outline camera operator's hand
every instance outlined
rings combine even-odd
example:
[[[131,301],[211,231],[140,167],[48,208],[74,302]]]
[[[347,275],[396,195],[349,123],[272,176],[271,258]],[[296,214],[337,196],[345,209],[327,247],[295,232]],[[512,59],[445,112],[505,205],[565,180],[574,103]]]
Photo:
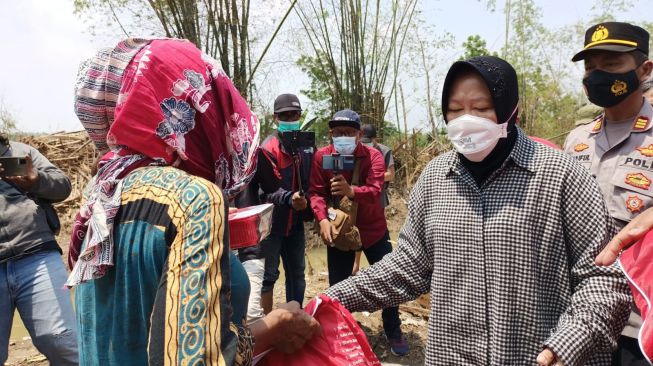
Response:
[[[34,170],[31,156],[27,155],[25,158],[27,167],[27,175],[23,176],[10,176],[2,178],[10,181],[22,190],[26,192],[30,191],[38,181],[38,173],[35,168]]]
[[[319,222],[320,230],[320,235],[322,239],[326,245],[333,246],[333,241],[331,233],[332,228],[330,227],[332,226],[331,222],[327,219],[324,219]]]
[[[301,211],[307,208],[307,201],[305,197],[306,196],[300,195],[300,192],[295,192],[292,196],[291,201],[292,199],[292,208],[296,211]]]
[[[331,194],[334,196],[345,196],[351,199],[355,198],[354,197],[354,193],[353,189],[347,182],[343,175],[339,174],[334,176],[331,180]]]

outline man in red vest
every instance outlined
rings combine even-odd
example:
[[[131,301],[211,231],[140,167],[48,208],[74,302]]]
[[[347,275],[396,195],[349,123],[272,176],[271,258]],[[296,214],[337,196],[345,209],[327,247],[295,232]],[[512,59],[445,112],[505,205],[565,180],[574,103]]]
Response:
[[[303,147],[294,152],[288,151],[281,141],[279,134],[299,130],[302,111],[300,102],[295,94],[282,94],[277,97],[274,104],[274,116],[279,128],[261,144],[262,151],[276,167],[281,176],[281,188],[272,194],[263,195],[265,200],[275,204],[271,234],[260,244],[265,260],[265,267],[261,295],[261,304],[266,315],[272,310],[274,285],[279,276],[279,263],[282,259],[285,273],[286,295],[287,301],[296,301],[303,304],[305,288],[305,245],[304,222],[313,218],[305,196],[301,192],[308,191],[308,181],[314,151],[314,147]]]

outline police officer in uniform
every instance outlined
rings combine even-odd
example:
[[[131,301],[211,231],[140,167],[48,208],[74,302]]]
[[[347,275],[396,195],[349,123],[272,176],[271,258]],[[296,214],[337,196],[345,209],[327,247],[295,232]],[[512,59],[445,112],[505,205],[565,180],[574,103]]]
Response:
[[[583,84],[590,102],[604,108],[603,112],[590,123],[576,128],[567,138],[564,149],[573,156],[596,177],[611,215],[621,228],[645,209],[653,206],[653,107],[643,96],[641,86],[651,75],[653,64],[648,58],[649,48],[649,33],[640,27],[622,22],[606,22],[592,26],[586,31],[584,49],[575,55],[571,61],[584,61],[585,69]],[[619,341],[618,348],[613,357],[613,365],[648,365],[639,348],[637,340],[641,319],[634,306],[633,311]]]

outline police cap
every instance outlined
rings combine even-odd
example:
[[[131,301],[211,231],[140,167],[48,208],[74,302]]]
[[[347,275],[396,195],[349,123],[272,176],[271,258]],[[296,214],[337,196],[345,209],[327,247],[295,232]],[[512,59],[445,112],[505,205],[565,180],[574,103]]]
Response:
[[[586,31],[585,36],[584,49],[576,54],[572,59],[573,62],[583,60],[586,56],[588,51],[593,50],[603,50],[617,52],[629,52],[638,50],[647,55],[649,54],[649,33],[641,27],[622,22],[604,22],[592,26]]]

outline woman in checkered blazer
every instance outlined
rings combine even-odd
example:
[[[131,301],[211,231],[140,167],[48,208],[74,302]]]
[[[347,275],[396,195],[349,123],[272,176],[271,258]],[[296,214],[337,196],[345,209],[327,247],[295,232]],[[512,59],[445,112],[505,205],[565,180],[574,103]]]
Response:
[[[632,299],[624,277],[615,266],[598,267],[593,260],[615,232],[615,226],[609,215],[594,179],[582,166],[565,154],[530,140],[517,125],[519,91],[515,70],[505,61],[495,57],[479,57],[454,63],[443,85],[442,109],[454,150],[434,158],[424,170],[410,197],[408,217],[399,237],[397,249],[373,266],[327,290],[326,294],[339,300],[351,311],[370,311],[400,304],[427,292],[431,292],[431,311],[426,352],[426,365],[610,365],[611,351],[625,323]]]

